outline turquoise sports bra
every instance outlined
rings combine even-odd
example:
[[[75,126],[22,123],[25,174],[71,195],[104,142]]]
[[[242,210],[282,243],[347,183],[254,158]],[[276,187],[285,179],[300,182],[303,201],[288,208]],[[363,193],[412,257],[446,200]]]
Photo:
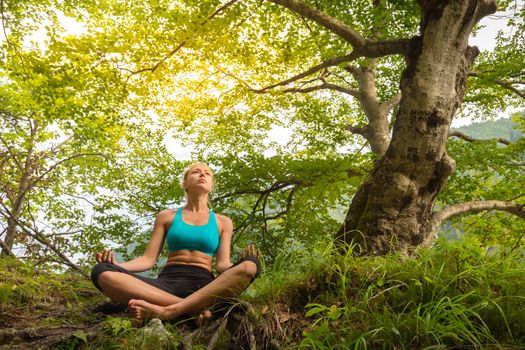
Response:
[[[166,239],[168,246],[169,253],[179,250],[196,250],[211,256],[215,254],[219,244],[219,231],[215,215],[211,209],[208,222],[206,225],[200,225],[198,226],[185,223],[182,220],[182,208],[178,208],[175,216],[167,232]]]

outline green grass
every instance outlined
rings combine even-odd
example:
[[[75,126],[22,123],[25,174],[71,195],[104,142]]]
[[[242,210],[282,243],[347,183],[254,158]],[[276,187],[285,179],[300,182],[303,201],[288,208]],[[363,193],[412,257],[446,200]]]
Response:
[[[242,337],[242,329],[252,329],[257,339],[257,348],[313,349],[517,349],[525,347],[525,256],[518,252],[506,253],[503,249],[498,253],[486,253],[484,248],[474,241],[452,243],[438,240],[431,249],[417,249],[410,255],[394,255],[379,257],[358,257],[350,246],[343,254],[330,245],[318,252],[290,252],[281,254],[236,302],[238,306],[248,301],[253,307],[245,321],[232,329],[220,344],[225,348],[233,344],[244,347],[245,341],[228,338]],[[64,343],[62,348],[100,349],[105,348],[119,349],[132,348],[142,349],[177,348],[188,336],[180,325],[166,325],[171,335],[165,340],[130,326],[127,316],[107,317],[91,312],[88,306],[103,299],[85,278],[68,274],[59,275],[46,271],[36,271],[28,265],[0,259],[0,302],[2,315],[23,314],[36,315],[37,325],[88,322],[103,322],[102,332],[97,338],[85,341],[81,332]],[[40,306],[54,304],[56,316],[45,317],[46,310]],[[207,345],[194,342],[196,348]]]
[[[411,256],[393,255],[382,257],[356,257],[349,248],[344,254],[336,253],[334,248],[328,248],[314,257],[306,255],[281,257],[282,261],[267,272],[260,285],[259,299],[274,305],[288,304],[308,318],[308,325],[303,330],[302,339],[294,344],[289,344],[289,348],[337,349],[424,349],[471,348],[475,349],[496,348],[525,348],[525,258],[517,252],[509,255],[486,254],[484,249],[474,242],[450,243],[438,240],[432,249],[418,249]]]

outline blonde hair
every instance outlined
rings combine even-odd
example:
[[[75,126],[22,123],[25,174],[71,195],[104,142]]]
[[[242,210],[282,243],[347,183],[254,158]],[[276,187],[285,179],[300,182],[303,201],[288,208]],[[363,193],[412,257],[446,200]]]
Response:
[[[184,182],[187,178],[190,172],[195,166],[200,165],[204,165],[211,171],[212,177],[212,192],[215,188],[215,184],[214,173],[210,166],[207,164],[203,162],[195,162],[187,166],[183,171],[183,175],[180,184],[186,194],[186,190],[184,187]]]

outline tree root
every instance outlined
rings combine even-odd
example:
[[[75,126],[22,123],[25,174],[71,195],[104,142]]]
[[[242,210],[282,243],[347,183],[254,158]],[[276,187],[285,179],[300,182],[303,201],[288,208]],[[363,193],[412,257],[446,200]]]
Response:
[[[98,325],[87,327],[85,325],[69,326],[62,326],[32,327],[22,328],[24,329],[7,328],[0,331],[0,344],[5,344],[2,346],[8,346],[9,349],[30,349],[51,348],[56,344],[72,336],[75,331],[82,330],[88,339],[94,338],[99,332],[102,326]],[[19,343],[22,339],[26,342]],[[16,344],[9,344],[14,342]]]
[[[208,350],[213,350],[220,336],[224,331],[228,322],[228,314],[226,314],[220,323],[220,325],[212,336],[208,344],[207,349]]]

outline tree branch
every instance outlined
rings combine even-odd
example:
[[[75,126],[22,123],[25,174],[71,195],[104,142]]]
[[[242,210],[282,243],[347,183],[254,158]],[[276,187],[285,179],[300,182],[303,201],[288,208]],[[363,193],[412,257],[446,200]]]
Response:
[[[362,136],[366,138],[368,138],[367,132],[368,134],[368,129],[365,125],[365,127],[358,127],[349,125],[345,128],[347,128],[347,130],[354,134],[357,134]]]
[[[457,137],[462,139],[468,142],[488,142],[493,141],[489,139],[485,139],[479,140],[481,139],[475,139],[463,133],[453,130],[455,131],[449,131],[448,136],[449,137]],[[495,140],[500,143],[507,145],[511,145],[511,142],[505,139],[501,138],[496,138]]]
[[[354,60],[359,57],[352,53],[351,54],[342,56],[336,57],[331,58],[313,67],[302,73],[296,75],[290,78],[275,84],[266,87],[261,89],[252,89],[252,91],[258,93],[262,93],[279,86],[284,86],[289,84],[293,82],[308,76],[322,69],[337,65],[344,62],[348,62]]]
[[[38,241],[38,242],[52,250],[62,261],[66,265],[72,268],[78,272],[85,277],[87,277],[83,271],[60,251],[57,247],[55,247],[52,243],[48,242],[44,235],[38,231],[30,227],[13,216],[8,208],[4,204],[0,202],[0,204],[3,208],[6,213],[10,218],[14,220],[18,227],[21,228],[24,233]]]
[[[521,81],[506,81],[499,79],[494,79],[493,82],[502,87],[513,92],[519,96],[520,97],[525,99],[525,92],[520,90],[513,86],[514,84],[519,85],[521,85],[525,83],[525,82]],[[481,77],[483,72],[470,71],[467,75],[470,76],[479,78]]]
[[[523,92],[516,88],[511,85],[514,84],[518,84],[520,83],[512,82],[507,82],[498,79],[498,80],[493,81],[497,84],[513,92],[519,96],[520,97],[525,99],[525,92]]]
[[[23,167],[22,166],[19,162],[12,150],[12,147],[9,145],[7,143],[1,135],[0,136],[0,141],[4,144],[7,149],[8,152],[11,156],[11,160],[12,158],[19,169],[19,170],[23,171]]]
[[[493,210],[504,211],[517,216],[525,220],[525,209],[524,205],[504,201],[494,200],[487,200],[485,201],[474,201],[456,204],[446,208],[436,213],[434,213],[429,222],[429,231],[424,243],[428,244],[435,236],[439,228],[444,221],[452,217],[469,212],[476,212],[488,210]]]
[[[2,239],[0,239],[0,246],[5,253],[4,254],[9,256],[14,257],[16,258],[15,254],[12,252]]]
[[[31,186],[32,186],[43,179],[42,178],[55,169],[60,165],[72,159],[85,156],[99,156],[105,158],[107,157],[103,154],[99,153],[81,153],[66,158],[61,160],[54,164],[37,178],[32,182]]]
[[[272,2],[287,8],[296,13],[317,23],[343,38],[353,46],[359,48],[364,46],[367,40],[358,32],[340,21],[313,7],[299,0],[269,0]]]
[[[294,88],[284,89],[283,92],[292,92],[306,93],[314,91],[327,89],[332,90],[338,91],[352,96],[357,98],[361,97],[359,91],[353,89],[349,89],[342,86],[336,84],[328,83],[324,82],[323,84],[309,87],[305,88]]]
[[[383,108],[385,112],[389,112],[390,110],[398,105],[401,99],[401,93],[399,93],[394,96],[381,104],[381,108]]]
[[[159,60],[156,64],[151,67],[143,68],[136,71],[132,71],[128,69],[120,68],[129,72],[130,72],[126,80],[126,84],[133,75],[139,74],[146,71],[155,72],[159,67],[159,66],[185,46],[187,41],[191,36],[187,35],[185,39],[184,39],[174,48],[165,56]],[[232,5],[239,0],[232,0],[217,9],[214,13],[209,16],[202,22],[197,25],[204,26],[208,22],[223,12]]]
[[[408,50],[409,39],[379,40],[371,40],[364,37],[357,31],[335,18],[330,16],[324,12],[299,0],[269,0],[272,2],[287,8],[294,12],[319,24],[339,36],[352,45],[356,54],[366,57],[380,57],[392,54],[403,54]]]

